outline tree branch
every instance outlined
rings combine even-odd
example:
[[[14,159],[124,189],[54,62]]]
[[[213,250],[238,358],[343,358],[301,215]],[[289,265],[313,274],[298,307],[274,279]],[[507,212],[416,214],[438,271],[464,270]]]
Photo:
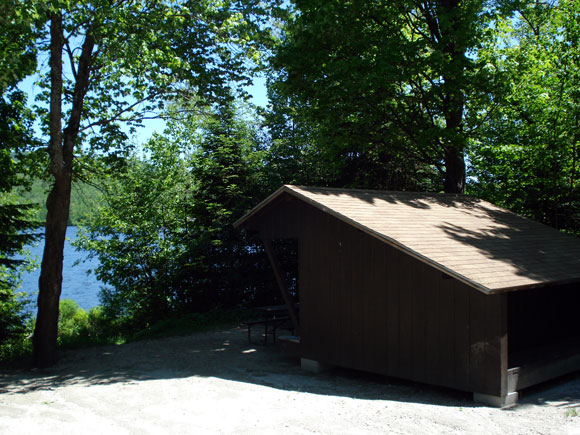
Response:
[[[72,73],[75,80],[77,82],[78,78],[77,72],[75,68],[74,53],[70,46],[69,41],[67,38],[65,41],[65,45],[64,45],[69,58],[69,61]]]
[[[536,38],[539,38],[540,34],[539,29],[539,25],[538,27],[534,27],[534,26],[532,23],[524,13],[522,10],[518,10],[519,13],[524,20],[526,22]]]
[[[92,28],[89,28],[86,34],[78,64],[77,77],[75,84],[71,111],[68,124],[64,131],[65,138],[64,145],[64,152],[65,158],[72,169],[73,150],[80,127],[80,123],[85,96],[90,82],[91,68],[93,61],[93,49],[95,44],[95,40],[92,32]]]
[[[80,131],[84,131],[97,126],[104,126],[116,121],[121,120],[122,115],[133,110],[137,106],[147,101],[150,101],[160,95],[158,93],[154,93],[137,101],[136,102],[125,107],[121,110],[114,114],[110,117],[106,119],[101,119],[93,122],[83,127],[82,127]],[[144,117],[139,118],[134,118],[135,121],[142,119],[148,119]]]
[[[432,41],[435,43],[442,40],[442,37],[437,18],[431,11],[428,6],[425,6],[418,2],[417,5],[418,8],[424,16],[427,25],[431,33],[432,37]]]
[[[419,18],[419,17],[411,11],[410,11],[405,14],[404,15],[409,26],[415,33],[419,35],[423,38],[427,40],[431,40],[434,44],[436,41],[433,37],[433,35],[430,36],[425,33],[416,25],[414,21],[417,20],[418,22]],[[415,18],[415,20],[412,19]]]
[[[50,35],[51,39],[50,48],[50,57],[49,61],[50,69],[50,84],[51,82],[50,95],[49,128],[50,136],[48,150],[50,158],[50,172],[56,177],[60,175],[63,167],[62,130],[61,118],[62,116],[62,50],[63,44],[62,15],[59,11],[51,14],[50,19]]]

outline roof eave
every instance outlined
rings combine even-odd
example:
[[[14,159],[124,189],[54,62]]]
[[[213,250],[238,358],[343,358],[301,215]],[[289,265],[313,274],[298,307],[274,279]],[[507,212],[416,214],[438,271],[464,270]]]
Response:
[[[567,278],[569,279],[554,280],[556,281],[540,282],[540,281],[529,284],[527,284],[516,286],[511,286],[491,289],[489,294],[497,294],[506,293],[523,290],[528,290],[540,288],[550,286],[557,286],[571,284],[576,284],[580,283],[580,278]]]

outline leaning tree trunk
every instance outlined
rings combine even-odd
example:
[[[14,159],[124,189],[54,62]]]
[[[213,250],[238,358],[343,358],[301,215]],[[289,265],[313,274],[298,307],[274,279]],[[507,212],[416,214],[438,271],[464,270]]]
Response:
[[[55,181],[47,201],[47,214],[45,232],[45,242],[39,282],[38,311],[34,335],[34,357],[36,365],[42,367],[53,365],[57,359],[57,343],[59,308],[59,303],[62,285],[63,253],[69,214],[72,173],[66,170],[67,173],[61,175]]]
[[[55,12],[50,16],[50,74],[51,86],[49,124],[50,138],[48,150],[50,159],[50,171],[55,180],[47,201],[47,216],[45,230],[45,242],[39,282],[38,311],[33,340],[35,365],[43,367],[55,364],[57,356],[56,350],[58,326],[59,302],[62,284],[62,275],[63,253],[70,202],[71,168],[65,168],[65,162],[62,147],[62,131],[61,127],[62,105],[62,53],[63,45],[62,14]]]
[[[69,216],[73,167],[74,147],[79,130],[83,104],[88,87],[91,70],[94,43],[94,38],[89,28],[84,41],[76,72],[76,79],[69,121],[66,128],[62,131],[62,57],[63,45],[62,14],[58,12],[51,14],[50,67],[51,87],[49,120],[50,138],[48,149],[50,161],[50,171],[55,180],[47,200],[47,214],[45,232],[45,242],[39,282],[38,311],[33,340],[35,365],[42,367],[53,365],[57,359],[57,344],[59,309],[59,303],[62,286],[63,252]]]

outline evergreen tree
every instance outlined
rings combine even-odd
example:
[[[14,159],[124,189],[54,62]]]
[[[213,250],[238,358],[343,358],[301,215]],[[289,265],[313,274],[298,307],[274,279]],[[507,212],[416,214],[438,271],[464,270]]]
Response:
[[[26,317],[23,311],[23,302],[15,294],[18,288],[21,269],[26,261],[14,259],[18,255],[22,255],[25,246],[35,240],[39,236],[32,232],[40,225],[31,218],[32,206],[19,203],[11,193],[15,188],[28,186],[29,179],[26,153],[31,150],[35,143],[30,134],[33,120],[32,114],[26,108],[26,96],[15,87],[21,80],[33,72],[36,64],[33,40],[40,24],[36,11],[30,10],[18,2],[4,1],[0,3],[0,359],[9,349],[10,343],[17,343],[25,330]],[[10,20],[16,15],[19,20]]]
[[[202,125],[203,132],[199,147],[192,160],[192,172],[193,186],[189,215],[194,221],[188,236],[187,259],[181,262],[192,266],[187,272],[195,308],[203,310],[213,306],[229,306],[258,297],[256,287],[261,280],[256,280],[264,266],[256,268],[263,259],[260,248],[239,231],[233,228],[233,223],[266,195],[269,189],[264,175],[263,162],[264,153],[260,148],[256,133],[251,124],[236,113],[235,109],[231,103],[218,108]]]
[[[141,328],[168,317],[252,303],[270,296],[273,283],[263,276],[267,266],[265,257],[257,243],[233,228],[232,224],[269,192],[263,165],[263,152],[256,137],[256,128],[249,115],[238,115],[231,103],[202,115],[192,114],[188,108],[175,107],[164,135],[157,135],[146,145],[146,158],[134,156],[128,163],[126,172],[116,176],[105,183],[107,202],[88,222],[80,245],[99,258],[100,264],[96,271],[98,278],[111,287],[102,291],[102,303],[108,318],[126,328]],[[184,117],[179,114],[183,112],[190,114]]]

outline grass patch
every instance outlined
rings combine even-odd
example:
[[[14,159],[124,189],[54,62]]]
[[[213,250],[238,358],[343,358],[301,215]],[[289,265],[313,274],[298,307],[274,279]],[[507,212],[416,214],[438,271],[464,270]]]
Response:
[[[189,334],[214,330],[220,328],[235,327],[255,316],[250,310],[237,308],[230,310],[213,310],[206,313],[193,313],[182,316],[161,320],[134,334],[127,338],[128,341],[135,341],[145,339]]]
[[[102,307],[95,307],[86,312],[74,300],[62,299],[59,305],[59,330],[57,342],[58,348],[62,350],[82,348],[106,344],[122,344],[126,342],[174,336],[186,335],[237,326],[256,317],[256,312],[242,308],[227,310],[216,309],[205,313],[193,313],[161,320],[137,332],[125,333],[114,320],[105,317]],[[34,321],[30,326],[30,334],[12,343],[10,347],[2,348],[0,355],[0,366],[17,368],[32,365],[32,332],[34,328]]]
[[[72,349],[103,344],[111,344],[120,342],[120,338],[112,323],[104,317],[102,307],[95,307],[86,312],[74,300],[64,299],[59,302],[59,327],[57,341],[58,349]],[[32,336],[35,326],[34,318],[27,327],[26,333],[0,346],[0,365],[8,367],[30,366],[32,362],[33,351]]]

